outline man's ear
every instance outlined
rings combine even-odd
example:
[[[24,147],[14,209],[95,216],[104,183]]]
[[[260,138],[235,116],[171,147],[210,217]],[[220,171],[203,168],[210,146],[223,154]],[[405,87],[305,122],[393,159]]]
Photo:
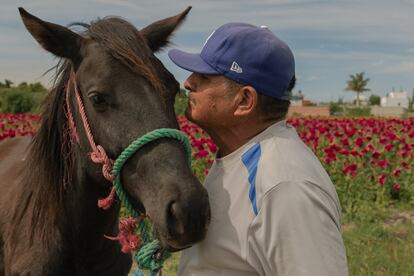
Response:
[[[84,39],[79,35],[65,27],[52,23],[44,21],[37,17],[36,17],[29,13],[24,9],[20,7],[19,10],[22,20],[26,28],[42,47],[56,56],[67,58],[75,62],[79,61],[81,58],[81,47]]]
[[[170,17],[157,21],[140,30],[140,33],[145,37],[150,48],[153,52],[157,52],[163,47],[167,46],[169,42],[169,38],[172,34],[181,24],[184,20],[191,9],[191,5],[180,14]]]
[[[258,102],[257,91],[251,86],[244,86],[240,88],[235,97],[235,108],[236,106],[234,113],[235,116],[244,116],[252,113],[256,110],[257,102]]]

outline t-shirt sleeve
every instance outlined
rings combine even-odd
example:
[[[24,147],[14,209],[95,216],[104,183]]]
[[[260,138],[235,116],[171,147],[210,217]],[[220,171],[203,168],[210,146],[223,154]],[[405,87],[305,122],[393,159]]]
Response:
[[[320,276],[327,275],[348,275],[345,251],[340,230],[340,222],[339,207],[331,198],[315,185],[308,183],[281,182],[264,195],[258,214],[249,227],[247,242],[247,260],[257,271],[261,275],[275,275],[279,276],[290,275],[304,275],[309,276],[316,275]]]

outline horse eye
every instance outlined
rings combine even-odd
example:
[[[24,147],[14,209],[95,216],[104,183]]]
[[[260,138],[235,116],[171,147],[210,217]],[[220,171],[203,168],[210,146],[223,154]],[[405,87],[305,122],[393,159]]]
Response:
[[[94,93],[90,95],[89,96],[89,97],[95,106],[96,105],[102,105],[106,103],[106,100],[104,96],[98,93]]]

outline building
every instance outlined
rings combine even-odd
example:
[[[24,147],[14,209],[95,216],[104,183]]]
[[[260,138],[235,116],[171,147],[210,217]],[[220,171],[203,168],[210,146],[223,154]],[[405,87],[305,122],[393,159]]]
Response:
[[[409,105],[409,100],[408,93],[405,91],[395,92],[397,91],[388,92],[386,96],[381,98],[381,106],[384,107],[400,107],[408,109]]]
[[[359,98],[360,106],[368,106],[369,104],[369,98],[367,96],[360,94],[359,93]],[[356,104],[357,100],[357,95],[355,95],[353,99],[353,104],[357,105]]]
[[[311,101],[312,100],[306,99],[305,99],[303,94],[301,90],[299,90],[297,94],[292,94],[290,98],[290,105],[293,106],[315,106],[316,104]]]
[[[304,97],[300,89],[297,94],[292,94],[290,101],[291,106],[303,106],[303,103]]]

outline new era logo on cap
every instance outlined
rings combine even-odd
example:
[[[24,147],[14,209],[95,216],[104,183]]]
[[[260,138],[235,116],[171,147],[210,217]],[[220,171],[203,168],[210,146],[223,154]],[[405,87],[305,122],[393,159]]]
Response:
[[[232,66],[231,64],[230,70],[235,72],[238,73],[242,73],[243,71],[241,67],[234,61],[233,60]]]

